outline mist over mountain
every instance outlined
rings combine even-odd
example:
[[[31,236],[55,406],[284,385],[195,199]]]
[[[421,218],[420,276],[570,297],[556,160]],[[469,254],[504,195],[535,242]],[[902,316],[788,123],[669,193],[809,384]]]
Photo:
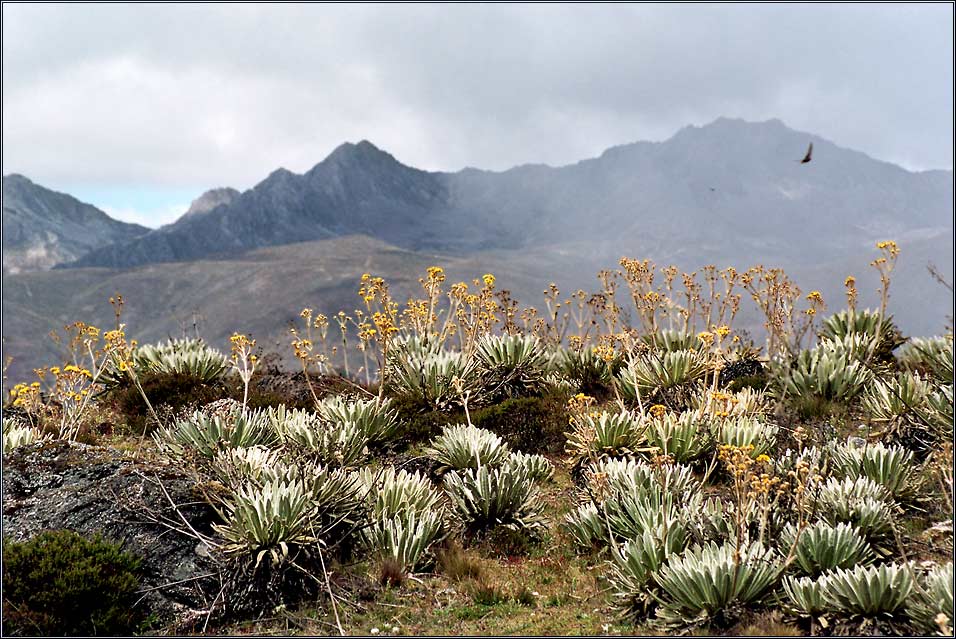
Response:
[[[191,260],[262,247],[362,233],[410,250],[466,251],[521,248],[572,241],[592,243],[603,255],[616,259],[621,252],[653,250],[667,255],[699,250],[751,260],[785,256],[813,260],[867,245],[878,239],[951,234],[953,199],[952,171],[911,172],[784,126],[779,120],[756,123],[722,118],[704,127],[686,127],[663,143],[640,142],[611,148],[597,158],[562,167],[527,165],[500,172],[467,169],[454,173],[425,172],[405,165],[367,141],[343,145],[302,176],[280,168],[253,188],[200,217],[189,216],[139,238],[97,249],[68,266],[124,268],[148,263]],[[812,163],[799,164],[808,143],[815,143]]]
[[[43,187],[18,174],[3,176],[2,236],[3,274],[49,269],[58,263],[74,260],[93,249],[141,236],[149,232],[148,228],[115,220],[99,209],[67,195]]]

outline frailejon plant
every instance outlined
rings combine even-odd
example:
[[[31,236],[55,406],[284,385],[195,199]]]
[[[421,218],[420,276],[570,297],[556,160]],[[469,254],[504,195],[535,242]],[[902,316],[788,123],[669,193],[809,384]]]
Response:
[[[915,626],[920,632],[944,635],[952,634],[954,603],[954,565],[952,561],[945,564],[935,566],[921,581],[920,588],[916,588],[908,604],[907,611]]]
[[[395,353],[391,360],[387,383],[392,393],[398,396],[412,399],[435,410],[443,410],[461,403],[461,395],[455,383],[457,379],[466,390],[474,390],[476,367],[473,359],[460,352],[441,351],[436,353],[430,352],[420,355],[402,350]]]
[[[322,463],[346,467],[355,465],[367,455],[369,441],[365,432],[356,422],[348,421],[336,423],[325,422],[319,414],[300,410],[287,410],[283,404],[276,408],[266,412],[272,426],[286,446],[294,446],[314,456]]]
[[[921,338],[912,338],[899,349],[899,362],[908,369],[914,371],[927,373],[941,384],[952,384],[954,377],[954,358],[953,335],[941,337]]]
[[[892,534],[896,507],[885,487],[866,477],[838,479],[832,476],[814,490],[807,507],[814,511],[822,520],[834,525],[841,522],[850,523],[857,527],[867,540],[876,546],[882,540]]]
[[[839,612],[868,617],[874,617],[881,614],[891,615],[901,610],[906,604],[914,588],[913,567],[894,563],[875,566],[858,566],[848,570],[838,569],[825,575],[822,580],[824,598],[833,609]]]
[[[656,579],[663,592],[661,596],[662,604],[657,614],[661,622],[668,625],[683,625],[716,620],[731,606],[753,604],[765,596],[778,581],[782,561],[776,552],[757,543],[746,544],[739,548],[731,542],[720,545],[712,544],[691,547],[680,555],[672,555],[658,573]]]
[[[363,530],[363,539],[376,558],[389,560],[403,572],[413,571],[426,562],[428,549],[442,537],[444,529],[441,513],[433,511],[411,512],[403,517],[388,517],[384,515],[372,519],[372,523]]]
[[[452,470],[475,469],[488,466],[495,467],[502,465],[510,455],[510,448],[499,436],[487,430],[469,425],[459,424],[444,427],[441,434],[433,440],[425,451],[426,455],[440,464],[441,469]]]
[[[16,448],[43,439],[42,433],[35,427],[19,423],[14,420],[8,418],[3,420],[3,454],[7,454]]]
[[[476,346],[475,355],[479,371],[479,383],[484,390],[484,394],[493,400],[525,396],[538,393],[545,388],[545,376],[547,372],[548,358],[543,345],[535,336],[507,335],[500,336],[486,335],[479,339]]]
[[[317,413],[327,422],[337,425],[348,423],[353,423],[363,434],[370,445],[374,445],[387,443],[397,435],[400,424],[397,413],[391,406],[391,400],[387,398],[381,401],[376,398],[363,400],[359,399],[348,400],[340,396],[330,396],[319,401],[316,406]]]
[[[684,463],[691,462],[713,450],[715,442],[710,419],[696,411],[685,411],[678,414],[666,412],[646,421],[647,427],[646,432],[647,444],[657,448],[661,454],[672,456],[676,461]]]
[[[708,366],[706,356],[699,351],[687,349],[660,353],[652,352],[636,357],[617,374],[617,385],[622,397],[629,401],[640,403],[647,406],[656,402],[680,405],[688,403],[699,382],[707,374]]]
[[[830,463],[834,476],[852,478],[865,477],[880,485],[895,499],[911,498],[919,492],[922,481],[922,467],[915,462],[913,452],[896,445],[885,446],[881,441],[875,444],[856,444],[849,442],[832,447]]]
[[[654,577],[670,556],[680,552],[686,547],[686,539],[679,535],[665,534],[661,536],[650,530],[646,530],[639,536],[613,548],[611,554],[611,571],[608,576],[615,603],[627,616],[634,617],[645,616],[650,608],[655,602],[650,592],[655,586]]]
[[[933,391],[932,385],[922,379],[918,375],[908,371],[904,371],[895,377],[887,380],[875,379],[867,387],[861,398],[863,407],[872,419],[885,425],[888,430],[893,430],[901,425],[913,423],[922,423],[921,415],[925,410],[929,396]]]
[[[507,465],[500,468],[481,466],[478,470],[470,469],[448,472],[443,481],[445,490],[454,511],[469,532],[478,532],[501,526],[517,530],[534,530],[544,526],[545,521],[542,512],[543,505],[538,498],[534,483],[523,468]]]
[[[815,576],[832,569],[841,568],[852,568],[859,564],[866,564],[875,560],[875,554],[863,535],[851,524],[841,523],[834,526],[819,520],[805,528],[799,535],[796,527],[792,525],[785,526],[780,533],[778,547],[782,553],[793,552],[794,564],[806,575]]]
[[[242,447],[228,448],[218,451],[212,461],[211,468],[214,475],[225,485],[235,490],[249,482],[261,483],[267,472],[283,464],[280,451],[263,446]]]
[[[572,431],[566,434],[567,440],[566,451],[569,455],[573,467],[578,467],[587,462],[606,457],[616,457],[632,455],[646,448],[645,426],[635,414],[625,409],[617,412],[593,411],[573,416]]]
[[[855,358],[838,342],[824,340],[814,349],[800,351],[788,371],[776,371],[786,392],[799,398],[814,396],[833,401],[847,401],[859,394],[870,379],[872,375],[863,362]]]
[[[257,566],[266,556],[270,557],[273,563],[278,563],[289,556],[292,547],[309,545],[318,542],[314,528],[315,507],[311,486],[304,480],[271,480],[261,484],[250,482],[238,489],[231,500],[226,503],[225,522],[221,524],[213,524],[213,528],[226,539],[222,549],[228,554],[255,553]]]
[[[716,421],[716,437],[718,444],[733,446],[738,448],[751,447],[751,455],[755,457],[765,454],[774,446],[778,429],[776,425],[765,422],[762,418],[747,416],[727,417]]]
[[[841,340],[852,335],[860,337],[864,346],[862,356],[873,361],[885,361],[892,358],[892,351],[905,342],[899,329],[892,320],[892,316],[886,316],[877,311],[849,309],[845,309],[834,314],[822,321],[820,335],[828,339]]]
[[[554,468],[550,461],[541,455],[535,454],[528,454],[520,452],[512,452],[503,464],[507,465],[521,467],[533,481],[540,482],[550,480],[553,476],[554,472]]]
[[[279,437],[273,428],[267,414],[263,411],[235,412],[229,415],[210,415],[201,411],[194,411],[191,415],[176,421],[171,426],[158,429],[152,436],[161,450],[173,457],[181,457],[186,450],[191,450],[206,458],[211,458],[224,448],[250,447],[259,445],[270,446],[278,442]]]
[[[421,515],[431,512],[442,512],[440,495],[429,480],[418,472],[412,473],[389,466],[377,472],[369,468],[365,468],[359,471],[359,478],[368,491],[368,499],[373,519],[386,518],[399,518],[414,514]]]
[[[700,488],[700,482],[696,479],[690,466],[677,463],[652,465],[642,460],[627,459],[603,459],[591,464],[585,472],[586,480],[593,493],[602,492],[601,484],[605,485],[607,494],[622,493],[634,493],[649,490],[655,485],[665,491],[680,497],[698,492]]]

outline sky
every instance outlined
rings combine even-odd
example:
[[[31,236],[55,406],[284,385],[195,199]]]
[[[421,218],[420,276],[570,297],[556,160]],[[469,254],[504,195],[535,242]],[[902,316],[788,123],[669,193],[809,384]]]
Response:
[[[368,139],[406,164],[429,170],[454,171],[469,166],[500,171],[524,163],[567,164],[598,155],[608,147],[640,140],[662,141],[687,125],[704,125],[723,115],[757,121],[778,118],[791,126],[912,170],[953,169],[953,4],[767,4],[491,5],[27,4],[5,3],[2,9],[2,169],[94,204],[115,217],[153,227],[174,221],[204,191],[218,186],[249,189],[279,167],[306,172],[342,142]]]

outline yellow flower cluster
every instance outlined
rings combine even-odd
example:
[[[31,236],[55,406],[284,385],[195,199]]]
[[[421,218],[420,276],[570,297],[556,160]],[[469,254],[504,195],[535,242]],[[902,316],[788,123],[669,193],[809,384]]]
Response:
[[[659,418],[663,417],[667,410],[665,406],[661,404],[656,404],[651,406],[649,410],[650,414],[655,418]]]
[[[21,408],[30,412],[35,411],[42,403],[41,399],[40,382],[34,382],[30,384],[18,383],[14,387],[10,392],[10,396],[12,400],[13,406]]]

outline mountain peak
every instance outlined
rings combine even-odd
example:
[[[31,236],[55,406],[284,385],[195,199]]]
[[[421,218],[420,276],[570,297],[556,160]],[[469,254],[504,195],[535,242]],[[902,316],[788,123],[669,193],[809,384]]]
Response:
[[[192,202],[189,208],[182,217],[184,218],[208,212],[222,205],[231,203],[236,198],[240,195],[239,191],[230,187],[222,187],[208,190]]]
[[[321,164],[350,165],[361,163],[378,162],[399,163],[392,155],[382,150],[367,140],[363,139],[357,143],[346,142],[335,148]]]

